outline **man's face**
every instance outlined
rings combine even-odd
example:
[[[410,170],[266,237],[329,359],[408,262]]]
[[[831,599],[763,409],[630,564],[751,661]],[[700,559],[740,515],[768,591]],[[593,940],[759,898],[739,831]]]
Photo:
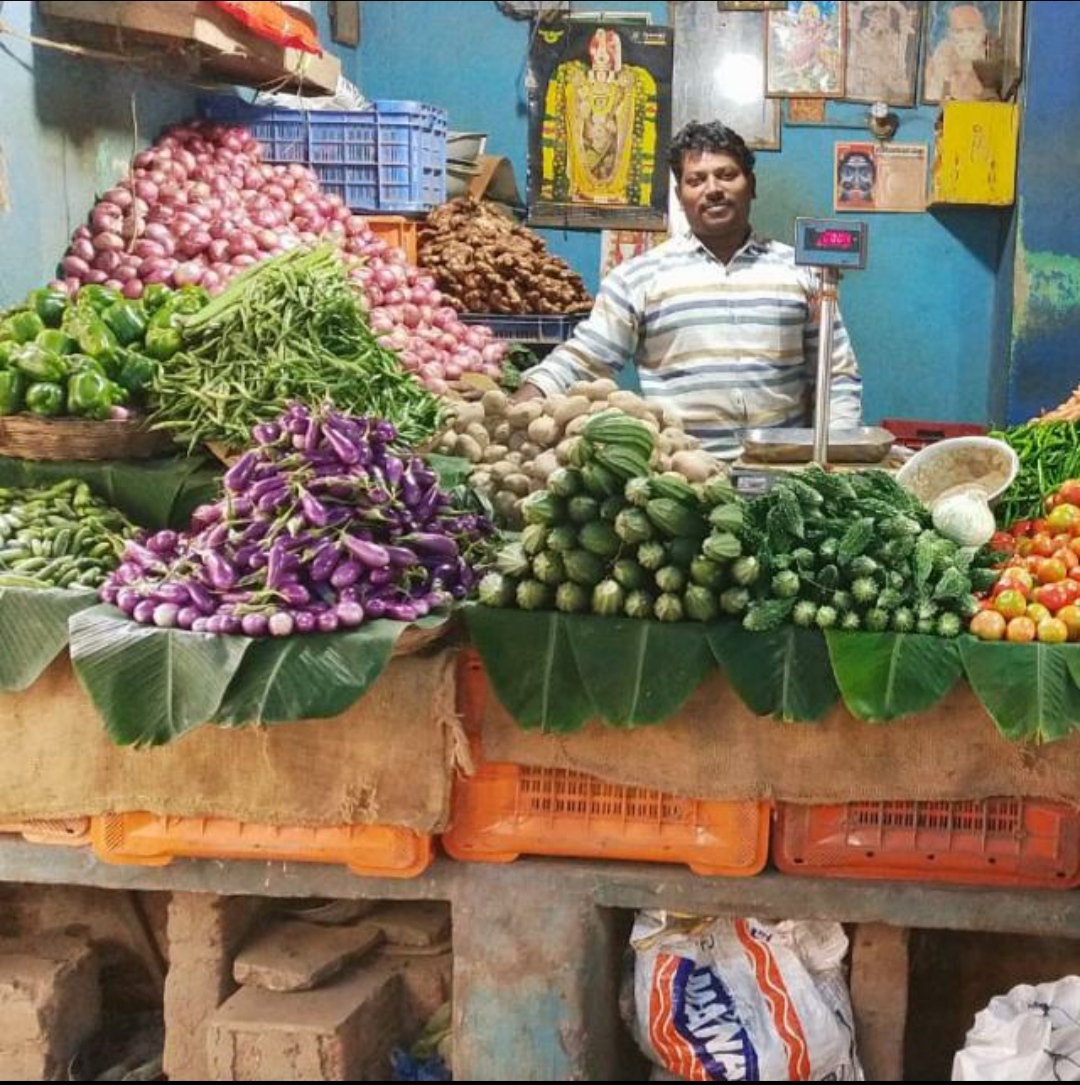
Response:
[[[703,240],[728,240],[741,242],[748,232],[751,204],[756,194],[753,179],[745,173],[736,157],[722,152],[689,152],[683,157],[682,174],[678,189],[678,195],[693,234]]]

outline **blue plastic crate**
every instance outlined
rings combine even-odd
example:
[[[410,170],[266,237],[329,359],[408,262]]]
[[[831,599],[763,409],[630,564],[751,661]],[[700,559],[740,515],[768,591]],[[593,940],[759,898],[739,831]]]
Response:
[[[466,325],[481,325],[489,327],[496,339],[522,342],[562,344],[572,336],[578,324],[585,320],[588,314],[556,315],[530,315],[480,314],[462,313],[459,318]]]
[[[446,111],[431,105],[408,101],[382,100],[369,103],[370,108],[358,112],[298,111],[258,108],[233,97],[215,97],[201,100],[200,110],[205,119],[245,125],[262,144],[265,161],[276,164],[301,163],[313,169],[326,191],[341,197],[352,210],[398,214],[426,212],[446,201],[446,149],[448,118]]]

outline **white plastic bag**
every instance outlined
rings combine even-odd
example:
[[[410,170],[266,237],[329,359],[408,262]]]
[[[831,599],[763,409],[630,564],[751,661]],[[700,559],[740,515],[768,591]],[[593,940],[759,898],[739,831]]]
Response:
[[[1071,976],[1054,983],[1018,986],[1006,995],[995,997],[986,1009],[977,1015],[964,1047],[954,1058],[952,1081],[1080,1081],[1080,977]]]
[[[650,1060],[678,1080],[717,1081],[779,1081],[864,1080],[856,1055],[853,1015],[842,968],[849,944],[840,924],[796,921],[769,924],[753,919],[682,920],[663,913],[647,912],[639,914],[630,941],[635,952],[633,1029],[640,1047]]]
[[[287,109],[299,111],[357,111],[367,107],[367,100],[356,86],[344,76],[339,76],[336,92],[331,96],[302,96],[283,93],[261,92],[255,96],[253,104],[260,107]]]

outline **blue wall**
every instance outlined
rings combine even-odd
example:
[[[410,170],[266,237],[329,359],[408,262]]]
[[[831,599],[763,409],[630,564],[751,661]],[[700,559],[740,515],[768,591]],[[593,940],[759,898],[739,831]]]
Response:
[[[112,186],[127,169],[135,139],[132,123],[132,94],[135,98],[140,143],[153,139],[165,123],[183,118],[191,111],[192,91],[138,76],[116,65],[78,59],[55,51],[34,47],[8,34],[0,38],[0,148],[6,167],[10,209],[0,213],[0,307],[22,298],[28,289],[50,280],[74,227],[85,220],[98,193]],[[33,4],[25,0],[0,6],[0,16],[16,33],[31,34]]]
[[[984,421],[989,418],[995,389],[992,378],[1002,372],[994,330],[997,283],[1010,217],[1006,212],[973,209],[921,215],[872,215],[870,270],[845,279],[841,300],[866,376],[866,415],[870,420],[888,416]],[[490,152],[510,157],[523,193],[527,175],[527,127],[524,79],[530,24],[508,20],[490,2],[394,2],[365,2],[363,36],[357,64],[350,73],[369,98],[414,98],[437,103],[449,109],[451,129],[488,132]],[[754,217],[758,229],[790,241],[795,215],[831,214],[831,145],[837,140],[867,137],[862,105],[829,105],[830,127],[784,127],[782,152],[759,155],[760,195]],[[588,233],[547,234],[553,250],[567,258],[595,289],[599,259],[598,236]],[[931,144],[934,110],[901,110],[899,140]],[[666,3],[620,3],[588,5],[595,9],[650,10],[658,25],[667,22]]]
[[[1028,69],[1019,184],[1019,215],[1007,411],[1010,422],[1021,422],[1063,401],[1080,381],[1080,220],[1073,211],[1080,168],[1080,82],[1076,75],[1076,43],[1080,34],[1080,7],[1059,2],[1028,3]]]

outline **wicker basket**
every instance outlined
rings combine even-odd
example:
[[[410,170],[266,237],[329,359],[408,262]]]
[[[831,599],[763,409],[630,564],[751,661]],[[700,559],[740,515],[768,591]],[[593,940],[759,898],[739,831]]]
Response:
[[[142,419],[94,421],[72,418],[42,418],[27,414],[0,416],[0,455],[23,459],[62,461],[130,460],[146,459],[169,451],[173,444],[168,434],[149,430]]]

